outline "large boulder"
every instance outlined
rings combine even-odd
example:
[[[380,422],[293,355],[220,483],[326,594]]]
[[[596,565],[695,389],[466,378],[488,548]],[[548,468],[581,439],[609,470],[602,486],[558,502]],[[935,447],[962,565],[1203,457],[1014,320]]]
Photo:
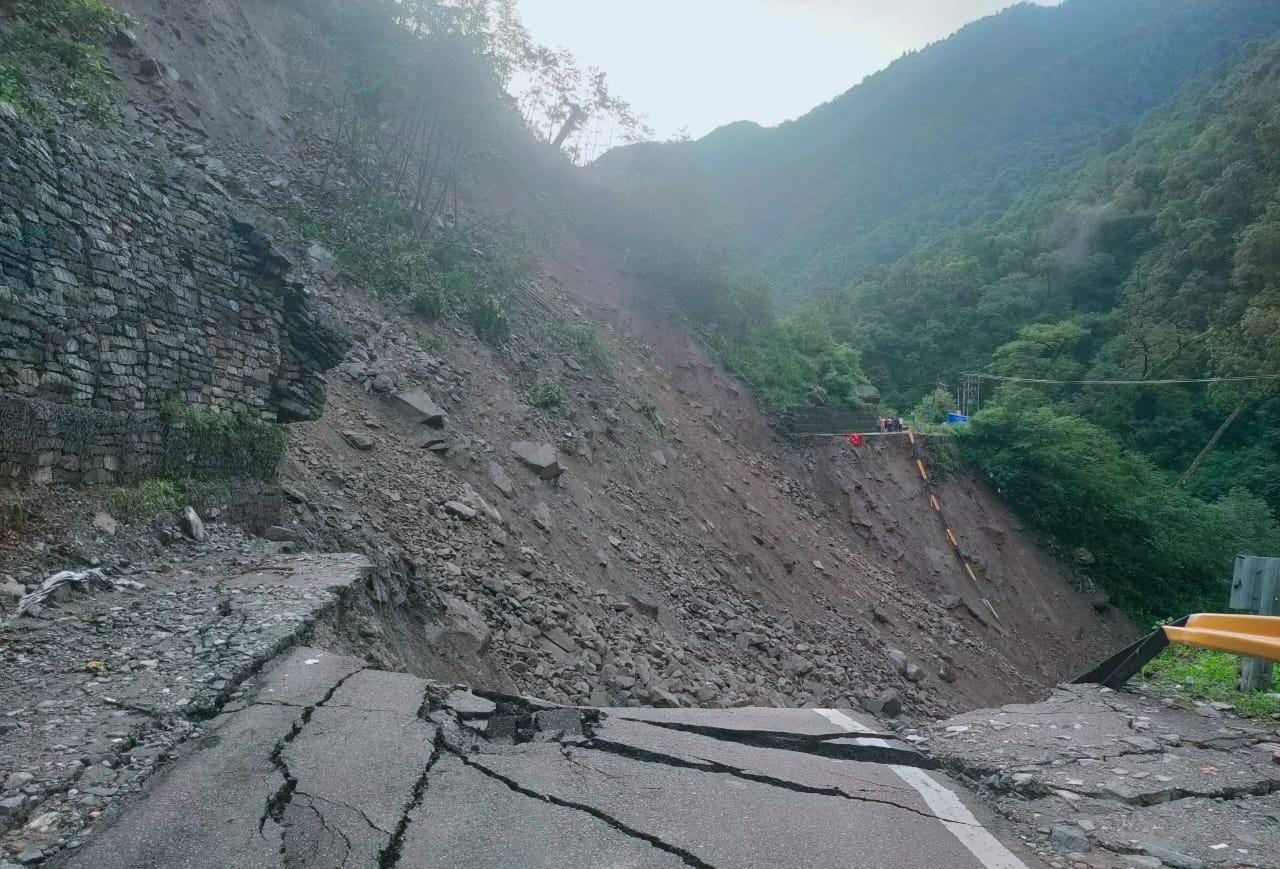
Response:
[[[513,444],[511,448],[513,453],[520,462],[536,472],[540,478],[548,480],[557,478],[565,470],[560,464],[556,449],[550,444],[537,444],[526,441],[521,441]]]
[[[447,413],[436,404],[432,398],[425,390],[417,389],[395,394],[390,399],[393,405],[403,414],[415,423],[426,425],[436,428],[444,428],[447,421]]]

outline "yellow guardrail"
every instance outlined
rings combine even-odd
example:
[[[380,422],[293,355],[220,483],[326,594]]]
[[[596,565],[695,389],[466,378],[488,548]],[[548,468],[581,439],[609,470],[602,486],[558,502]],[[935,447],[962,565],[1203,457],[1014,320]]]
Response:
[[[1251,615],[1199,614],[1188,617],[1185,626],[1173,625],[1165,626],[1163,630],[1170,643],[1224,652],[1276,662],[1280,662],[1280,617]]]
[[[1280,663],[1280,616],[1216,614],[1196,614],[1165,626],[1125,648],[1074,681],[1118,688],[1171,644],[1183,645]]]

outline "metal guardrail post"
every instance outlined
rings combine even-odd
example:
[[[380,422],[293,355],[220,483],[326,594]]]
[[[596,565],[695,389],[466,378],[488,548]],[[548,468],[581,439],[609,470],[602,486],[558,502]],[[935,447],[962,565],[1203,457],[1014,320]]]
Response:
[[[1268,558],[1253,556],[1238,556],[1235,563],[1231,596],[1229,605],[1231,609],[1244,610],[1261,615],[1280,615],[1280,558]],[[1239,686],[1241,691],[1261,691],[1272,687],[1274,676],[1274,665],[1268,661],[1245,657],[1242,663],[1242,673]]]

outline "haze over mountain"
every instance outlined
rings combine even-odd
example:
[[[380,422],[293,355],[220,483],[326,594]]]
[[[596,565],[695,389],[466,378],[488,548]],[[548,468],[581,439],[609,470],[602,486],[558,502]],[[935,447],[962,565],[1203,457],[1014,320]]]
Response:
[[[969,25],[952,37],[899,60],[841,96],[794,121],[767,130],[748,123],[729,125],[689,145],[645,145],[613,152],[599,162],[612,170],[641,158],[692,163],[742,228],[749,258],[779,280],[783,298],[794,299],[815,288],[845,284],[861,267],[893,261],[917,243],[1001,209],[1027,186],[1089,154],[1121,144],[1142,114],[1172,97],[1186,81],[1225,62],[1248,41],[1273,35],[1280,26],[1280,5],[1259,0],[1070,0],[1057,8],[1023,4]]]
[[[615,89],[646,114],[659,139],[669,139],[683,130],[697,138],[724,124],[745,118],[770,125],[796,118],[906,53],[945,38],[969,22],[1011,5],[1013,0],[822,0],[698,0],[616,0],[605,5],[594,0],[518,0],[522,19],[537,41],[572,51],[584,64],[605,69]],[[653,45],[662,45],[662,62],[654,63]],[[1038,0],[1051,6],[1060,0]]]

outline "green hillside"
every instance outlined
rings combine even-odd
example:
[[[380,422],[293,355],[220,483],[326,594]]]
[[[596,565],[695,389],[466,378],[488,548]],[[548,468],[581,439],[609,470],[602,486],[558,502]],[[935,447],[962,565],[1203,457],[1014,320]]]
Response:
[[[1221,76],[1197,83],[1169,105],[1152,114],[1125,146],[1092,162],[1068,180],[1037,186],[999,218],[970,228],[864,277],[832,301],[833,332],[860,349],[867,373],[899,403],[910,404],[929,391],[929,375],[952,379],[960,371],[980,371],[1010,377],[1064,380],[1164,380],[1255,377],[1268,379],[1207,384],[1061,386],[1006,383],[987,396],[994,404],[966,441],[972,461],[992,478],[1028,520],[1067,547],[1109,551],[1103,569],[1133,600],[1156,611],[1175,587],[1188,605],[1200,598],[1216,606],[1228,556],[1242,550],[1273,553],[1280,544],[1266,510],[1280,509],[1280,348],[1280,46],[1280,40],[1252,46]]]

